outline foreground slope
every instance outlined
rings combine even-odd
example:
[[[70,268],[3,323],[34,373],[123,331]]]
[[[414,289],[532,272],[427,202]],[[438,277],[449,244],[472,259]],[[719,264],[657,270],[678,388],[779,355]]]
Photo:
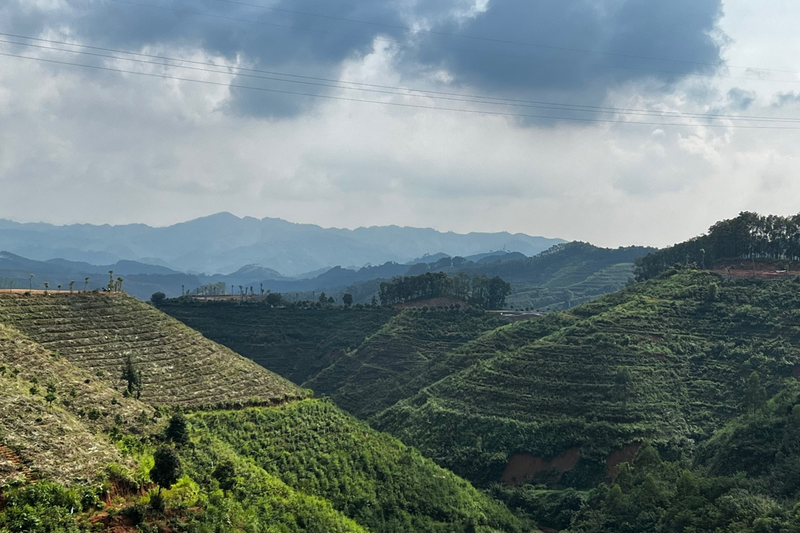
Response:
[[[75,364],[119,388],[124,385],[121,376],[126,359],[130,357],[142,376],[141,400],[157,405],[161,404],[194,406],[262,402],[278,402],[304,396],[303,392],[288,381],[224,347],[205,338],[200,334],[146,304],[124,294],[61,294],[43,295],[0,294],[0,322],[11,325],[44,347],[60,354]]]
[[[631,453],[643,439],[672,440],[705,438],[720,424],[736,415],[743,401],[743,379],[756,371],[771,393],[800,370],[800,284],[794,279],[761,284],[743,283],[702,272],[681,271],[649,281],[573,309],[574,323],[549,335],[499,353],[435,383],[370,419],[373,424],[420,448],[426,454],[469,479],[483,483],[502,478],[511,483],[538,480],[588,487],[610,475],[614,460]]]
[[[0,530],[34,532],[118,529],[137,526],[161,531],[275,531],[297,533],[463,532],[510,533],[530,531],[501,504],[476,491],[471,485],[388,435],[377,432],[325,400],[300,400],[300,390],[251,362],[225,350],[150,307],[123,295],[8,296],[0,298],[0,513]],[[175,449],[183,465],[183,476],[168,490],[159,493],[149,476],[157,447],[165,445]],[[121,360],[128,350],[145,376],[141,400],[121,394]],[[181,406],[191,406],[186,433],[164,431],[170,412]],[[191,373],[208,364],[221,378],[205,369],[195,377]],[[235,410],[219,410],[219,406],[241,407],[247,404],[256,406]],[[162,388],[148,373],[167,382]]]
[[[63,358],[37,344],[13,328],[0,324],[0,443],[0,472],[0,484],[19,477],[52,479],[63,483],[90,479],[110,462],[123,462],[119,452],[105,433],[117,424],[124,424],[142,432],[142,413],[146,422],[154,414],[151,407],[132,398],[127,398]]]

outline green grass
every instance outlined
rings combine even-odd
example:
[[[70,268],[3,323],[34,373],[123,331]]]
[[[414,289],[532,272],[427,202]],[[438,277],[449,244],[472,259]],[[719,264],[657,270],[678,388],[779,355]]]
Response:
[[[420,385],[414,382],[433,362],[483,333],[503,325],[506,321],[495,314],[472,310],[468,311],[436,311],[406,310],[394,317],[352,351],[344,353],[335,363],[303,384],[319,394],[329,395],[340,407],[361,418],[365,418],[418,391]]]

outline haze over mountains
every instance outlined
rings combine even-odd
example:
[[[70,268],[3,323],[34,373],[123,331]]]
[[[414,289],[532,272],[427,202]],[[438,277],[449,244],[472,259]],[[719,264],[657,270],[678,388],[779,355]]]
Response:
[[[97,265],[110,265],[122,260],[163,266],[179,272],[216,274],[232,273],[247,265],[257,265],[274,270],[281,275],[292,277],[336,266],[360,266],[390,262],[405,263],[428,254],[471,255],[500,250],[534,255],[564,241],[560,239],[509,233],[480,233],[460,234],[429,229],[392,226],[350,229],[326,228],[310,224],[298,224],[275,218],[240,218],[229,213],[220,213],[165,227],[152,227],[142,224],[96,226],[87,224],[60,226],[42,223],[20,223],[0,219],[0,249],[29,259],[46,260],[57,258]]]

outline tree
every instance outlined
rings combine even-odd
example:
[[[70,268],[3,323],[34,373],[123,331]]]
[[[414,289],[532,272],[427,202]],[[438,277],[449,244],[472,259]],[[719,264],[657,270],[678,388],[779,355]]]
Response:
[[[123,284],[123,279],[122,277],[118,277],[116,281],[116,283],[115,288],[117,292],[121,292],[122,282]]]
[[[71,280],[69,284],[69,289],[71,295],[73,293],[74,285],[76,282],[75,280]]]
[[[345,293],[342,298],[343,302],[346,307],[350,307],[352,305],[353,301],[353,295],[349,293]]]
[[[158,495],[160,496],[162,488],[170,489],[182,475],[182,467],[180,459],[176,451],[171,447],[162,444],[154,453],[154,464],[149,473],[151,480],[159,485]]]
[[[127,353],[125,363],[123,368],[122,379],[127,382],[127,393],[131,396],[138,398],[140,397],[142,386],[142,381],[141,372],[136,367],[133,361],[130,353]]]
[[[108,270],[109,276],[109,282],[107,287],[108,291],[112,291],[113,289],[114,283],[113,270]]]
[[[162,292],[156,292],[151,295],[151,299],[150,299],[152,303],[155,307],[159,307],[164,301],[166,299],[166,295]]]
[[[45,295],[47,295],[49,287],[49,282],[44,282],[43,284],[45,288]]]
[[[176,443],[181,444],[185,444],[189,442],[189,435],[187,421],[183,413],[179,412],[173,415],[170,420],[165,432],[166,437]]]
[[[33,291],[32,290],[32,280],[34,276],[35,275],[31,273],[30,275],[29,273],[29,290]]]
[[[87,292],[88,288],[89,280],[90,279],[89,277],[85,277],[84,282],[84,293]]]
[[[750,416],[754,416],[766,406],[767,395],[766,390],[761,383],[759,374],[754,370],[748,378],[746,382],[743,403],[746,411]]]
[[[229,491],[234,488],[236,481],[236,474],[235,467],[232,461],[228,460],[224,460],[218,464],[212,472],[212,477],[218,480],[221,489]]]
[[[319,303],[323,304],[327,303],[327,297],[324,291],[322,291],[318,299]]]

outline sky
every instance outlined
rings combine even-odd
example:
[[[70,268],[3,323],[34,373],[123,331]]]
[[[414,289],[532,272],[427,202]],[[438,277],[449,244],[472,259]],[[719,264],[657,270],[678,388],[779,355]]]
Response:
[[[591,242],[600,246],[668,245],[700,234],[716,221],[747,211],[787,215],[800,212],[800,40],[797,36],[800,14],[793,1],[647,0],[379,0],[9,0],[0,5],[0,217],[25,222],[167,225],[226,210],[239,216],[274,217],[331,227],[390,225],[429,227],[444,231],[508,231]]]

